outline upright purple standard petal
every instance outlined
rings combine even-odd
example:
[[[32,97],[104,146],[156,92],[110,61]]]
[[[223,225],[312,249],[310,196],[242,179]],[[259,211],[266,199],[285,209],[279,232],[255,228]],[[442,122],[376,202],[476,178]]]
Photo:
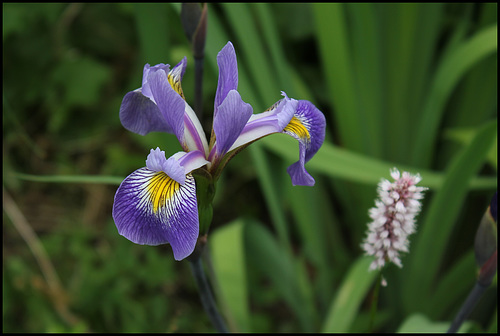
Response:
[[[226,98],[220,106],[218,115],[214,117],[213,127],[216,138],[215,145],[211,153],[210,160],[214,154],[219,158],[226,154],[238,137],[252,114],[253,109],[249,104],[244,102],[239,94],[236,90],[232,90],[227,94]]]
[[[237,90],[238,82],[238,74],[237,61],[235,51],[233,46],[231,42],[228,42],[218,54],[217,58],[217,62],[219,69],[219,73],[218,84],[214,104],[214,118],[216,117],[219,107],[222,103],[226,97],[228,93],[232,90]]]
[[[171,128],[181,144],[184,144],[184,124],[185,102],[179,94],[173,89],[168,80],[167,75],[164,71],[158,71],[149,75],[148,80],[152,94],[161,113],[166,122]]]
[[[295,113],[287,126],[283,129],[283,133],[291,135],[299,141],[299,160],[287,168],[287,171],[291,177],[293,185],[298,185],[313,186],[315,182],[314,178],[305,170],[305,163],[313,157],[319,149],[323,143],[325,135],[325,127],[326,125],[324,115],[311,102],[304,100],[299,100]]]

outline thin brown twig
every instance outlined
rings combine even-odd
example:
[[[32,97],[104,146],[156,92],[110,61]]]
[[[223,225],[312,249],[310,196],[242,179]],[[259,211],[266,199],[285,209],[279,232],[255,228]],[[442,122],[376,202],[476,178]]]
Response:
[[[56,271],[48,255],[37,235],[28,222],[13,199],[11,197],[7,191],[3,187],[3,204],[4,210],[14,226],[28,246],[35,258],[39,266],[47,284],[49,291],[49,295],[56,310],[61,317],[68,325],[73,326],[79,322],[79,319],[69,311],[67,304],[67,298],[66,293],[61,283]]]

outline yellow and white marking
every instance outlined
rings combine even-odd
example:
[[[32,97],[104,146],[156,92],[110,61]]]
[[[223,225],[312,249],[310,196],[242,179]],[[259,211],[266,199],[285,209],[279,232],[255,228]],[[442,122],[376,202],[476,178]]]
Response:
[[[284,128],[283,132],[293,136],[295,135],[296,136],[300,139],[304,140],[308,142],[310,141],[310,135],[307,125],[308,127],[308,122],[303,118],[300,117],[300,116],[294,115],[288,125]]]

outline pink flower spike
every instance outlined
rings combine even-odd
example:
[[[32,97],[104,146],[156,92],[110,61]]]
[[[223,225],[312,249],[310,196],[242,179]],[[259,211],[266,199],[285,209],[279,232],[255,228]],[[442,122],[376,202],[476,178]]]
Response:
[[[378,199],[375,200],[375,206],[369,210],[369,215],[372,220],[368,225],[367,236],[361,246],[367,255],[376,257],[370,266],[370,270],[381,269],[387,262],[391,262],[395,264],[399,267],[403,267],[400,257],[399,252],[408,252],[409,241],[408,236],[415,231],[415,218],[420,211],[421,205],[420,201],[423,197],[422,192],[429,188],[423,187],[417,187],[416,184],[421,181],[420,174],[412,175],[407,172],[400,173],[395,167],[390,172],[391,177],[395,180],[392,183],[384,178],[378,185]]]

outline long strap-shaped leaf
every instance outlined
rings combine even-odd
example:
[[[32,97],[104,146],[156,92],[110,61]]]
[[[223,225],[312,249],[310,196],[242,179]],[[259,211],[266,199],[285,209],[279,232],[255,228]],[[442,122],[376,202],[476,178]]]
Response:
[[[375,279],[378,278],[379,273],[374,271],[368,271],[372,259],[367,257],[361,257],[354,263],[346,275],[343,282],[338,290],[336,295],[332,302],[323,326],[322,332],[348,332],[361,304],[362,300],[365,298]]]
[[[446,247],[453,247],[453,242],[449,241],[455,222],[464,204],[463,203],[468,190],[469,181],[475,176],[484,163],[485,158],[497,131],[497,121],[489,123],[482,128],[468,147],[463,150],[450,165],[446,173],[442,187],[434,196],[427,211],[427,215],[418,228],[418,236],[409,256],[410,260],[409,267],[405,272],[404,291],[404,303],[408,312],[422,311],[431,294],[431,287],[441,267]]]
[[[380,160],[344,149],[325,142],[322,147],[311,161],[307,163],[307,169],[313,171],[320,172],[330,177],[340,179],[371,185],[375,185],[379,182],[381,177],[389,177],[389,170],[395,166],[395,164],[390,162]],[[297,145],[293,140],[288,137],[279,135],[272,135],[261,140],[260,143],[272,151],[291,162],[297,159],[296,149]],[[420,173],[423,178],[423,185],[432,189],[440,189],[444,181],[444,174],[409,166],[397,165],[399,169],[416,173]],[[495,177],[473,177],[470,181],[466,181],[467,186],[472,189],[488,189],[492,190],[496,188],[497,180]],[[489,145],[493,145],[493,138]]]
[[[481,60],[493,52],[497,50],[497,25],[493,25],[479,32],[461,45],[453,52],[449,53],[439,66],[429,92],[418,126],[412,154],[412,164],[419,167],[428,167],[434,152],[433,150],[437,136],[438,128],[442,118],[446,102],[463,75]]]

